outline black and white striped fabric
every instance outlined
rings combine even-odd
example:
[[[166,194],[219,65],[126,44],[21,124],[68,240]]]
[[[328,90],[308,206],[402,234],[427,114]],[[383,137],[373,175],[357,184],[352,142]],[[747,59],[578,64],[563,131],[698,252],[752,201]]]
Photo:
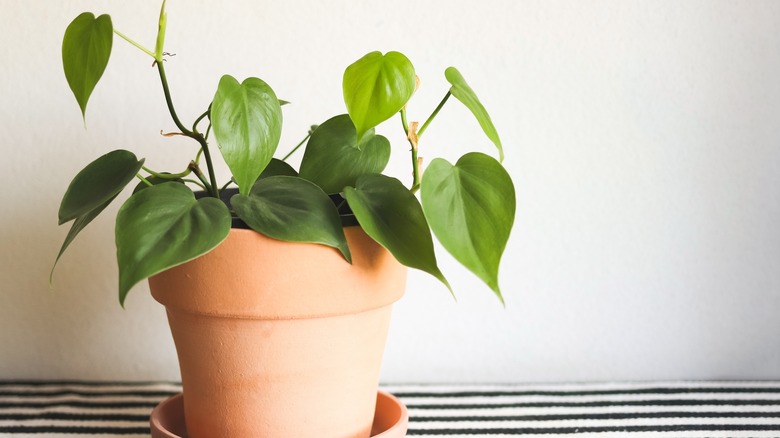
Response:
[[[574,436],[593,437],[780,437],[780,382],[666,382],[638,384],[585,384],[458,386],[432,385],[382,385],[384,389],[398,396],[408,406],[410,417],[408,437],[442,437],[457,438],[527,436],[554,437]],[[181,390],[178,383],[37,382],[0,381],[0,438],[46,438],[149,437],[148,416],[157,403]]]

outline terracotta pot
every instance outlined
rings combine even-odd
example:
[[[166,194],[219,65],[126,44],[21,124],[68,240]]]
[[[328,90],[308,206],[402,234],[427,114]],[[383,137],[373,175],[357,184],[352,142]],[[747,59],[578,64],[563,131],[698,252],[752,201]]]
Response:
[[[402,296],[405,287],[406,269],[358,227],[346,227],[345,231],[354,262],[349,265],[335,249],[315,244],[286,243],[268,238],[250,230],[232,229],[227,239],[211,253],[149,278],[152,296],[165,306],[179,359],[183,388],[185,421],[190,438],[246,438],[272,437],[369,438],[373,419],[381,360],[388,329],[392,304]]]

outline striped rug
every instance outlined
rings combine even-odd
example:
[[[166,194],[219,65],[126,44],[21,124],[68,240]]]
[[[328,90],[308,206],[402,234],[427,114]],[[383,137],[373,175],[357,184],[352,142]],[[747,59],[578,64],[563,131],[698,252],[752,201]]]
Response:
[[[617,383],[532,385],[383,385],[384,389],[398,396],[409,408],[410,420],[408,436],[461,438],[525,436],[554,437],[574,436],[595,437],[780,437],[780,382],[662,382],[637,384]],[[149,437],[148,416],[155,404],[181,390],[177,383],[0,381],[0,438]]]

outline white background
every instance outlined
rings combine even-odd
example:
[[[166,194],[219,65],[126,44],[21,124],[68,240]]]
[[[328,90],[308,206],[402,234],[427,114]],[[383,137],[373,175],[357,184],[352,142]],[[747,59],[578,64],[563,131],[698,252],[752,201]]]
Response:
[[[207,107],[221,74],[262,77],[291,105],[284,108],[285,128],[280,151],[286,151],[304,136],[308,126],[345,111],[340,90],[343,68],[370,50],[401,50],[414,62],[423,85],[409,106],[411,121],[426,117],[447,90],[443,69],[457,66],[487,106],[504,142],[507,166],[517,186],[518,214],[500,274],[506,309],[474,277],[440,252],[440,265],[457,289],[458,303],[432,277],[411,272],[407,294],[397,305],[382,377],[385,382],[493,382],[780,378],[780,11],[780,2],[679,1],[352,1],[304,2],[170,0],[167,50],[176,54],[166,65],[180,117],[190,122]],[[196,149],[187,140],[162,138],[158,133],[173,130],[150,58],[117,38],[109,67],[89,103],[86,131],[60,68],[61,37],[69,21],[83,10],[111,14],[117,29],[153,47],[159,3],[155,1],[46,1],[4,0],[0,15],[0,378],[179,379],[176,359],[163,311],[143,285],[132,290],[124,310],[118,305],[112,224],[117,202],[80,235],[59,265],[51,291],[46,280],[68,226],[56,226],[58,202],[71,178],[86,164],[111,149],[131,149],[155,169],[176,170],[184,167]],[[468,149],[496,153],[466,109],[452,99],[423,138],[421,155],[455,160]],[[396,146],[390,172],[408,182],[408,158],[398,119],[379,128]]]

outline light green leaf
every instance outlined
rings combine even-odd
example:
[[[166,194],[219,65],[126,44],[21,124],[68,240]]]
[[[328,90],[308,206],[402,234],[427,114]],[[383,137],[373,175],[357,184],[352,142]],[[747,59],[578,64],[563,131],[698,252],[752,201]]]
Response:
[[[354,188],[348,186],[344,191],[348,203],[360,225],[368,235],[389,251],[403,265],[424,271],[439,279],[452,292],[451,287],[437,265],[431,233],[420,205],[415,196],[397,179],[379,174],[372,174],[359,177]]]
[[[231,171],[241,193],[248,194],[252,186],[271,159],[278,145],[281,133],[282,121],[281,105],[271,87],[258,78],[248,78],[241,84],[233,77],[226,75],[221,79],[211,107],[210,115],[213,129],[222,155]]]
[[[336,248],[341,252],[347,261],[351,262],[351,256],[336,207],[327,195],[313,183],[297,177],[285,176],[273,176],[258,180],[254,185],[249,195],[238,194],[231,197],[231,203],[237,215],[253,229],[265,235],[275,239],[292,242],[305,242],[322,244]]]
[[[460,263],[473,272],[489,286],[503,302],[498,283],[498,272],[501,256],[506,246],[514,220],[515,210],[515,190],[510,176],[497,160],[487,155],[479,153],[469,153],[460,158],[455,166],[443,159],[433,159],[423,175],[421,187],[422,206],[431,228],[440,242]]]
[[[62,53],[63,69],[68,83],[79,105],[84,119],[87,103],[91,94],[106,68],[111,53],[113,38],[113,29],[110,15],[102,15],[96,18],[92,13],[85,12],[76,17],[67,28],[63,38]]]
[[[402,54],[398,52],[389,52],[383,56],[380,52],[371,52],[346,68],[343,78],[343,93],[348,112],[354,123],[359,141],[368,130],[391,117],[401,110],[411,97],[415,90],[416,80],[415,70],[411,62]]]
[[[390,157],[391,150],[389,141],[384,136],[374,135],[372,128],[364,134],[362,146],[358,147],[355,127],[349,116],[344,114],[332,118],[321,124],[314,132],[308,142],[300,168],[300,176],[318,185],[327,193],[338,193],[346,186],[354,186],[355,182],[360,175],[382,172],[386,166]]]
[[[503,162],[504,154],[500,138],[487,111],[479,100],[474,92],[457,69],[453,67],[448,67],[445,72],[445,76],[449,83],[452,85],[450,91],[454,97],[464,104],[472,113],[476,118],[485,134],[495,145],[499,151],[499,160]]]
[[[116,241],[119,270],[119,297],[122,304],[132,286],[153,275],[196,258],[212,250],[227,237],[231,226],[231,215],[224,203],[214,198],[207,197],[196,200],[191,190],[182,184],[172,182],[153,186],[138,192],[129,198],[119,210],[116,223]]]
[[[62,200],[58,213],[60,225],[71,220],[84,215],[112,199],[133,179],[142,166],[144,160],[138,160],[134,154],[125,150],[115,150],[104,155],[92,162],[79,172],[70,184]]]

